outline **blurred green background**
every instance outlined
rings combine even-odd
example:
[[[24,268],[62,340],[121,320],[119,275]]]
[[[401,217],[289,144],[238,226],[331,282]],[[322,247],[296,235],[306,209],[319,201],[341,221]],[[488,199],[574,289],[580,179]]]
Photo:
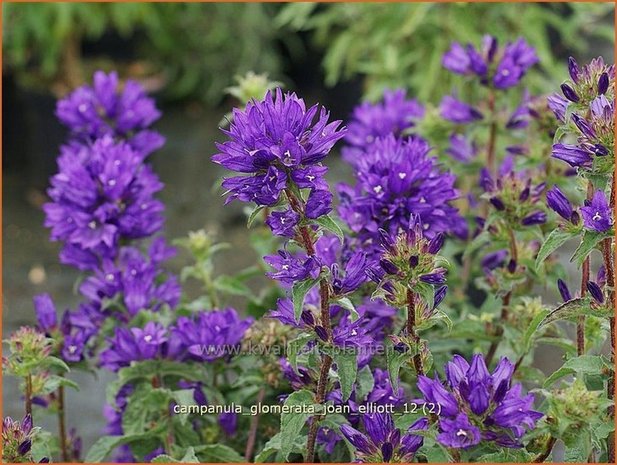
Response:
[[[572,54],[582,63],[599,54],[612,60],[614,39],[613,3],[437,4],[432,3],[398,4],[298,4],[79,3],[3,3],[3,13],[3,267],[3,336],[34,320],[32,295],[50,291],[60,310],[77,304],[79,297],[72,291],[77,272],[58,263],[58,245],[49,242],[41,211],[49,176],[55,172],[55,158],[67,132],[54,118],[55,100],[89,79],[95,69],[118,70],[121,77],[137,79],[152,92],[164,114],[155,127],[168,139],[165,147],[150,158],[166,187],[160,196],[167,206],[166,236],[174,239],[204,226],[232,244],[233,253],[221,255],[220,271],[229,273],[252,263],[257,258],[248,246],[243,208],[234,203],[227,206],[213,187],[223,172],[209,160],[220,137],[219,122],[249,89],[226,90],[237,84],[236,77],[251,71],[263,73],[304,97],[310,104],[318,100],[332,110],[334,119],[347,119],[354,105],[362,98],[378,99],[384,87],[403,87],[424,103],[435,102],[450,89],[452,76],[441,69],[441,56],[452,40],[477,43],[485,33],[496,35],[502,44],[521,35],[536,48],[541,61],[525,79],[533,93],[554,91],[566,75],[566,58]],[[83,436],[86,450],[101,433],[105,383],[114,377],[101,371],[98,381],[88,374],[75,375],[83,393],[71,394],[68,404],[68,420]],[[11,379],[4,382],[5,415],[21,415],[16,387]],[[334,153],[328,160],[330,182],[348,178],[349,170]],[[182,256],[171,264],[176,271],[182,263]],[[54,422],[44,426],[55,431]]]

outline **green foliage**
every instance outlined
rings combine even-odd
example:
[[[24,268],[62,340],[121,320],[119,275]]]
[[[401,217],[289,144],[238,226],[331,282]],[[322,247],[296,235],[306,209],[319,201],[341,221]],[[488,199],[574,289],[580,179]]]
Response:
[[[562,64],[555,57],[555,43],[575,54],[586,53],[592,40],[599,40],[611,51],[613,37],[612,16],[613,6],[609,4],[584,5],[580,4],[480,4],[458,3],[444,4],[424,3],[377,4],[369,3],[320,5],[313,3],[288,4],[277,17],[277,24],[298,31],[311,31],[317,45],[324,49],[323,65],[326,75],[326,84],[333,85],[359,75],[364,77],[366,97],[372,100],[379,98],[384,88],[408,88],[422,100],[435,99],[450,89],[451,77],[442,74],[441,57],[453,41],[479,43],[483,34],[495,35],[502,44],[521,34],[536,47],[542,67],[531,72],[528,83],[533,91],[548,91],[545,73],[557,77],[562,71]]]
[[[220,101],[233,76],[251,71],[275,73],[279,70],[280,58],[273,43],[278,33],[270,26],[278,7],[274,5],[260,4],[124,3],[11,3],[3,5],[4,25],[3,47],[6,66],[18,73],[23,83],[36,84],[59,80],[72,87],[88,77],[84,70],[88,65],[82,61],[80,50],[83,40],[99,40],[106,34],[117,34],[130,43],[136,60],[147,63],[146,71],[160,74],[166,95],[174,99],[192,97],[215,103]]]

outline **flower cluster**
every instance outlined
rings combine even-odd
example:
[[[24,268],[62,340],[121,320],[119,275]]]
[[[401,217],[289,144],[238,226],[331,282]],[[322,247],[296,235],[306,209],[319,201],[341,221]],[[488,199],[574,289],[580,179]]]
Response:
[[[414,99],[407,99],[403,89],[396,90],[384,90],[383,101],[375,104],[365,102],[354,108],[345,139],[347,146],[342,149],[342,157],[353,166],[363,158],[362,154],[368,145],[372,144],[377,139],[385,137],[391,134],[398,138],[404,136],[409,130],[415,126],[415,122],[424,116],[424,108]]]
[[[403,463],[412,461],[416,453],[423,443],[423,437],[413,432],[428,429],[428,419],[422,419],[418,420],[403,432],[395,426],[391,414],[367,414],[361,417],[366,435],[349,425],[341,425],[340,430],[347,440],[355,447],[357,459],[362,462],[396,462]]]
[[[418,387],[424,396],[426,401],[440,405],[439,428],[440,432],[437,438],[440,443],[450,448],[469,448],[479,444],[481,440],[495,442],[502,447],[521,447],[520,441],[526,430],[533,429],[543,414],[532,409],[534,400],[533,394],[522,395],[522,386],[518,384],[512,385],[511,379],[514,371],[514,365],[506,358],[501,359],[491,375],[487,368],[482,354],[475,354],[470,364],[462,357],[457,355],[445,366],[446,384],[437,379],[419,376]]]
[[[410,216],[415,215],[419,216],[425,226],[425,233],[429,238],[439,233],[453,233],[463,238],[467,233],[465,221],[460,217],[456,208],[452,205],[452,201],[458,198],[458,192],[454,187],[455,177],[439,169],[435,158],[429,155],[430,147],[426,141],[418,137],[398,139],[390,135],[373,142],[355,162],[357,183],[353,187],[342,182],[337,188],[341,202],[339,213],[366,250],[376,252],[380,241],[378,229],[382,228],[394,235],[399,231],[408,229]]]
[[[512,156],[508,156],[503,162],[495,179],[490,175],[487,169],[482,169],[480,179],[480,187],[484,190],[483,198],[486,198],[495,210],[502,213],[507,222],[509,227],[516,229],[546,223],[546,214],[541,201],[543,192],[546,186],[544,182],[533,185],[533,174],[523,171],[514,171]]]
[[[143,153],[137,152],[125,142],[115,142],[111,136],[104,136],[90,145],[74,144],[65,145],[58,160],[59,172],[51,180],[52,187],[48,191],[51,201],[43,206],[46,216],[45,225],[51,229],[51,239],[66,243],[61,255],[61,261],[83,269],[92,269],[101,258],[115,259],[119,242],[123,239],[136,239],[150,236],[161,229],[163,222],[162,212],[164,207],[154,196],[163,186],[149,166],[143,164]]]
[[[157,132],[148,128],[162,115],[156,108],[153,100],[147,96],[144,89],[138,82],[127,80],[122,87],[119,82],[117,73],[113,72],[108,74],[98,70],[94,75],[92,86],[86,85],[80,87],[58,102],[56,113],[58,119],[70,129],[73,137],[80,142],[86,144],[104,136],[110,136],[117,140],[124,140],[137,152],[146,156],[163,145],[165,139]]]
[[[224,310],[199,312],[194,318],[181,317],[168,329],[157,323],[149,322],[142,328],[117,328],[113,337],[108,340],[107,348],[100,355],[101,365],[113,372],[136,361],[158,359],[170,359],[178,361],[190,360],[211,362],[215,360],[233,355],[253,320],[251,318],[241,319],[234,309],[229,308]]]
[[[315,105],[307,109],[303,100],[292,93],[283,95],[281,90],[277,89],[274,96],[269,90],[263,101],[250,101],[244,110],[234,109],[229,130],[221,130],[231,139],[216,146],[220,152],[212,157],[213,161],[230,170],[246,174],[224,179],[223,186],[230,194],[227,201],[235,199],[263,206],[273,206],[279,202],[282,192],[292,184],[301,189],[310,189],[305,214],[317,216],[309,204],[322,209],[330,204],[331,196],[324,188],[324,176],[326,169],[320,164],[336,142],[344,136],[344,130],[339,130],[340,120],[328,123],[329,113],[322,107]],[[271,221],[280,224],[281,217]],[[318,120],[313,122],[318,112]]]
[[[444,54],[442,61],[444,67],[454,73],[464,75],[472,75],[478,77],[483,85],[489,86],[498,89],[505,89],[516,86],[529,69],[539,61],[534,49],[522,37],[513,42],[508,43],[500,49],[496,38],[486,35],[483,39],[479,50],[471,44],[464,46],[457,42],[453,43],[449,51]]]
[[[413,216],[410,221],[410,226],[406,231],[393,236],[384,230],[379,230],[381,237],[382,252],[377,266],[370,268],[367,272],[372,280],[376,282],[386,302],[395,306],[402,307],[408,304],[408,291],[415,292],[425,296],[424,288],[434,289],[434,296],[432,304],[425,309],[426,317],[430,316],[432,312],[441,302],[445,296],[447,291],[445,262],[437,255],[444,243],[444,233],[439,233],[430,239],[426,238],[424,225],[417,216]]]
[[[21,422],[14,420],[10,417],[5,417],[2,424],[2,458],[4,463],[30,463],[34,462],[32,454],[32,445],[33,437],[36,431],[33,427],[32,419],[30,415],[26,415]],[[49,462],[49,458],[42,458],[38,463],[45,463]]]
[[[600,56],[581,69],[574,59],[570,57],[569,66],[570,80],[561,85],[563,96],[555,94],[548,98],[548,104],[560,122],[567,128],[565,134],[575,127],[577,132],[576,143],[560,142],[553,145],[552,156],[567,163],[572,167],[587,171],[593,168],[596,173],[612,173],[614,161],[614,116],[615,108],[614,65],[607,65]],[[571,121],[574,125],[568,125]]]

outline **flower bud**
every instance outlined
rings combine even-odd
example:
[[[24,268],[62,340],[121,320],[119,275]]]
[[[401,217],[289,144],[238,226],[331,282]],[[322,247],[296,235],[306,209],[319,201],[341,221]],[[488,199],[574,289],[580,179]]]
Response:
[[[570,301],[572,298],[571,294],[567,285],[563,280],[559,279],[558,279],[557,283],[558,289],[563,300],[566,302]]]
[[[324,327],[318,325],[314,327],[315,332],[319,338],[326,342],[328,341],[328,336],[326,331]]]
[[[586,286],[587,289],[591,295],[598,303],[602,304],[604,301],[604,296],[602,291],[600,287],[595,282],[591,281],[587,281]]]
[[[573,57],[569,57],[568,62],[568,66],[569,74],[571,78],[574,83],[578,83],[580,72],[579,68],[577,63]]]
[[[580,100],[579,96],[577,94],[574,89],[567,84],[561,84],[561,89],[565,97],[569,100],[575,103],[579,102]]]
[[[521,224],[525,226],[529,226],[543,224],[546,222],[546,213],[545,213],[541,211],[537,211],[537,212],[532,213],[521,220]]]
[[[388,274],[396,275],[399,271],[398,267],[388,260],[385,259],[381,259],[380,262],[379,262],[384,271]]]
[[[502,211],[505,210],[505,206],[503,202],[500,198],[496,197],[492,197],[489,201],[498,211]]]
[[[411,255],[409,259],[409,264],[412,269],[416,267],[419,263],[419,259],[418,255]]]
[[[444,241],[444,237],[443,233],[439,233],[433,237],[429,243],[428,248],[428,252],[433,255],[437,253],[442,248]]]
[[[598,94],[601,95],[605,94],[608,89],[609,83],[609,77],[607,73],[603,72],[600,76],[598,80]]]

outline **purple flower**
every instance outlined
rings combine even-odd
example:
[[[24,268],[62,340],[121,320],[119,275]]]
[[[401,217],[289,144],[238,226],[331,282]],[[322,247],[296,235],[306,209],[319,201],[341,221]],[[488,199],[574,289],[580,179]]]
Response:
[[[33,429],[33,425],[31,415],[27,414],[21,421],[17,421],[8,416],[3,418],[2,427],[2,454],[3,462],[10,463],[14,463],[35,462],[32,453],[32,442],[36,434],[36,429]],[[40,462],[49,462],[49,458],[44,458]]]
[[[147,129],[162,115],[156,108],[153,100],[147,96],[142,86],[134,81],[128,80],[120,90],[116,72],[108,74],[99,71],[94,74],[94,86],[82,86],[57,103],[56,115],[61,122],[70,128],[73,136],[87,143],[103,136],[108,136],[127,141],[133,149],[140,153],[144,157],[163,145],[164,139],[159,133]]]
[[[537,211],[528,215],[521,220],[521,224],[524,226],[529,226],[543,224],[546,222],[546,213],[542,211]]]
[[[51,187],[48,191],[51,201],[43,206],[46,215],[45,226],[51,228],[51,240],[65,242],[66,246],[82,251],[88,267],[93,261],[87,253],[97,256],[113,258],[120,239],[136,239],[150,236],[161,229],[163,222],[163,204],[153,197],[163,186],[148,165],[143,165],[143,155],[124,143],[115,143],[110,136],[105,136],[89,146],[74,144],[64,146],[58,161],[59,173],[51,178]]]
[[[439,425],[441,431],[437,437],[437,440],[446,447],[467,449],[476,445],[480,442],[481,438],[480,430],[475,426],[470,423],[469,419],[465,413],[459,413],[455,419],[449,419],[445,418],[440,420]]]
[[[284,378],[288,380],[293,390],[299,390],[311,384],[312,381],[309,370],[304,367],[300,366],[297,367],[297,371],[295,371],[289,362],[284,358],[279,358],[279,364]]]
[[[550,190],[548,190],[546,195],[547,201],[548,206],[563,218],[569,221],[572,219],[573,211],[572,205],[568,199],[563,193],[557,186],[553,186]]]
[[[425,233],[429,238],[440,232],[453,232],[463,238],[466,234],[466,225],[451,202],[458,198],[458,192],[454,187],[455,179],[453,175],[440,171],[437,165],[437,160],[429,155],[430,147],[423,139],[416,137],[400,140],[391,135],[387,138],[379,139],[369,146],[361,159],[357,160],[356,183],[354,187],[341,183],[337,187],[341,202],[338,213],[365,246],[364,250],[370,255],[379,252],[378,245],[381,241],[379,230],[381,228],[394,235],[400,230],[407,230],[411,214],[419,215],[426,228]]]
[[[574,145],[564,144],[558,143],[560,144],[554,144],[552,150],[552,156],[557,159],[564,161],[573,167],[591,166],[592,158],[588,152]]]
[[[496,89],[505,89],[517,85],[530,67],[537,63],[538,59],[534,48],[530,47],[524,39],[520,38],[514,42],[506,44],[502,52],[498,54],[497,41],[494,37],[486,35],[482,41],[482,48],[479,52],[473,45],[468,44],[464,47],[456,42],[452,43],[451,47],[443,56],[442,63],[445,68],[455,73],[465,75],[474,74],[478,76],[482,85],[488,85],[491,81]],[[494,60],[500,54],[499,60],[496,67],[490,66]]]
[[[539,61],[534,48],[529,45],[523,38],[519,38],[515,42],[507,44],[503,52],[503,55],[497,66],[493,80],[495,87],[499,89],[505,89],[517,85],[530,67]]]
[[[581,213],[583,217],[583,223],[586,229],[598,232],[604,232],[609,230],[613,224],[612,213],[604,192],[599,190],[595,192],[591,201],[586,201],[584,207],[581,207]]]
[[[547,102],[549,109],[553,112],[555,116],[561,123],[565,123],[565,116],[569,102],[558,94],[553,94],[547,97]]]
[[[49,294],[45,293],[34,297],[34,302],[35,310],[39,326],[44,332],[49,332],[57,327],[57,323],[56,308]]]
[[[123,247],[119,249],[118,256],[114,262],[108,259],[103,260],[102,266],[94,270],[93,275],[87,278],[80,287],[80,292],[92,302],[101,304],[104,298],[111,299],[119,296],[129,315],[133,316],[143,309],[158,311],[162,305],[166,304],[173,308],[179,302],[181,290],[176,277],[163,271],[161,267],[161,262],[175,255],[175,250],[167,246],[163,238],[158,238],[151,243],[146,256],[135,247]]]
[[[277,271],[266,273],[269,277],[287,284],[292,284],[298,281],[301,281],[310,277],[315,279],[319,274],[320,267],[315,258],[311,257],[302,259],[297,257],[286,251],[279,250],[277,255],[265,256],[264,261]]]
[[[374,104],[366,102],[358,106],[354,109],[352,118],[344,141],[350,146],[343,148],[342,154],[344,159],[352,165],[356,165],[358,159],[362,157],[366,147],[379,138],[388,136],[392,134],[396,137],[402,136],[404,132],[415,125],[415,120],[422,118],[424,114],[424,108],[415,100],[407,100],[403,89],[393,91],[389,90],[384,91],[383,102]]]
[[[339,268],[337,264],[331,265],[332,277],[332,286],[335,294],[338,296],[348,294],[354,291],[367,280],[366,272],[367,262],[367,255],[362,251],[355,251],[347,262],[344,269],[344,275],[342,278],[339,274]]]
[[[449,121],[459,124],[465,124],[484,118],[478,110],[451,96],[444,96],[440,105],[440,113],[441,117]]]
[[[298,328],[306,327],[308,321],[314,320],[314,319],[308,310],[303,310],[301,316],[300,321],[296,323],[292,299],[284,298],[279,298],[277,301],[277,305],[276,309],[270,311],[267,315],[268,318],[273,318],[278,320],[282,323],[286,325]]]
[[[373,373],[374,383],[373,389],[368,395],[365,402],[381,405],[393,405],[396,407],[401,407],[406,401],[404,390],[400,385],[395,393],[393,389],[388,372],[379,368],[376,368]]]
[[[363,318],[359,318],[355,321],[352,321],[350,315],[347,311],[333,329],[333,343],[337,346],[343,348],[368,348],[372,345],[374,341],[370,331],[370,326],[367,326]]]
[[[413,423],[402,435],[401,430],[395,427],[391,414],[365,414],[362,418],[366,435],[351,426],[345,424],[340,426],[340,431],[356,450],[356,458],[361,462],[411,462],[417,451],[423,444],[423,437],[413,432],[428,429],[428,421],[425,417]]]
[[[64,338],[63,346],[61,350],[61,354],[64,361],[69,362],[77,362],[81,361],[84,355],[85,345],[89,337],[86,332],[78,329],[70,334],[66,334]]]
[[[420,276],[419,278],[422,282],[433,285],[440,285],[445,283],[446,281],[445,275],[445,271],[439,271]]]
[[[305,208],[305,216],[308,218],[315,219],[328,214],[332,209],[332,193],[328,190],[312,190],[308,197]]]
[[[295,228],[301,216],[290,208],[286,210],[282,211],[273,211],[268,217],[265,222],[270,228],[273,234],[280,236],[291,238],[295,236]]]
[[[100,362],[102,366],[112,371],[117,371],[121,368],[130,365],[132,361],[148,360],[157,358],[163,355],[162,351],[163,345],[168,339],[167,330],[157,323],[149,322],[142,328],[117,328],[114,336],[107,341],[107,347],[100,355]]]
[[[320,427],[316,439],[317,443],[323,446],[326,453],[331,455],[334,451],[336,444],[342,440],[341,436],[332,429],[327,427]]]
[[[221,413],[218,418],[218,422],[226,436],[231,437],[236,435],[237,429],[237,425],[238,417],[236,413],[230,412],[232,413]]]
[[[520,441],[526,430],[535,428],[535,424],[544,415],[533,410],[534,395],[522,396],[520,383],[511,387],[511,380],[515,367],[505,358],[501,359],[492,374],[489,373],[482,355],[477,354],[472,357],[471,364],[459,355],[455,355],[445,368],[447,381],[446,385],[437,379],[432,380],[422,375],[418,380],[418,388],[424,395],[426,401],[441,405],[438,441],[448,447],[465,448],[478,444],[481,436],[484,441],[494,441],[499,445],[506,447],[520,447]]]
[[[463,135],[459,134],[452,134],[449,139],[450,145],[446,152],[456,160],[465,163],[469,162],[477,156],[477,149],[476,145]]]
[[[230,194],[227,200],[253,201],[259,205],[273,206],[278,200],[289,179],[298,178],[309,181],[308,176],[323,176],[323,171],[317,170],[307,176],[307,168],[319,164],[327,155],[337,140],[343,137],[345,130],[338,130],[341,121],[328,123],[329,114],[325,109],[315,105],[307,110],[304,101],[292,93],[283,95],[280,89],[276,89],[275,96],[268,92],[263,101],[250,101],[244,110],[234,109],[232,121],[229,130],[223,130],[230,140],[217,145],[220,152],[212,157],[212,160],[230,170],[247,174],[226,179],[223,184]],[[318,120],[314,121],[318,113]]]
[[[219,358],[233,354],[233,350],[242,340],[246,331],[253,322],[252,318],[241,319],[234,309],[229,309],[201,312],[192,318],[180,317],[174,326],[170,327],[170,346],[169,350],[178,360],[190,360],[211,362]]]

